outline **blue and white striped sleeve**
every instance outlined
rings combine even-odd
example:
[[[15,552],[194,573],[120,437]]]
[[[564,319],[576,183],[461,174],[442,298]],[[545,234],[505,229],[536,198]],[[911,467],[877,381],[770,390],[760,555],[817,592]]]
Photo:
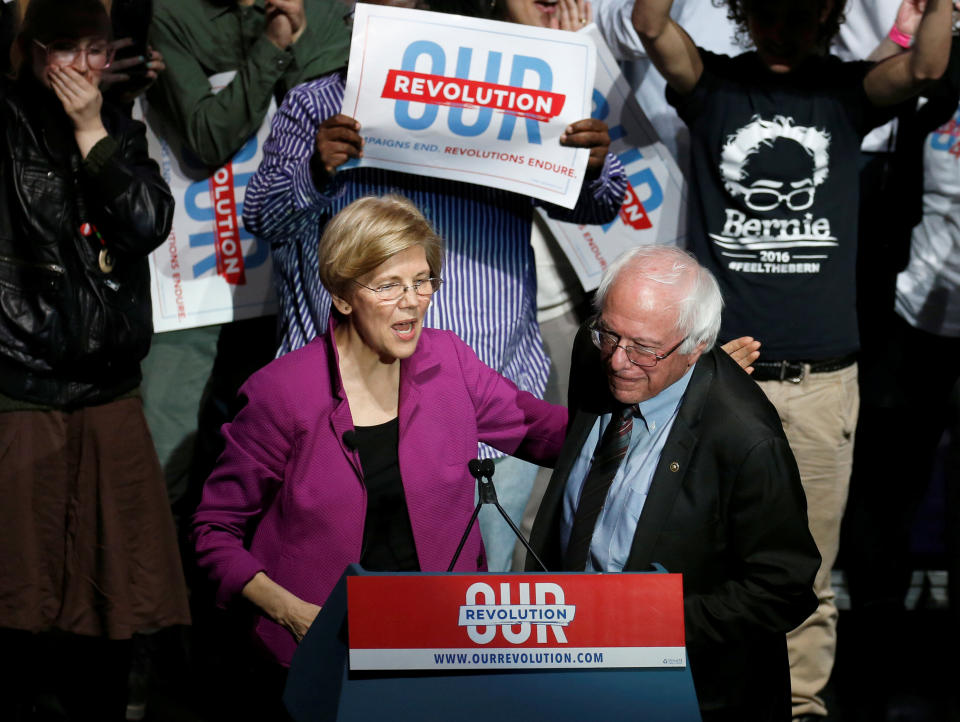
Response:
[[[244,224],[249,231],[275,245],[294,238],[296,229],[313,218],[330,204],[332,188],[316,189],[310,170],[310,159],[314,151],[316,131],[325,119],[339,112],[342,99],[342,87],[336,74],[302,84],[288,93],[274,118],[270,135],[264,146],[264,157],[247,190],[244,202]]]
[[[627,178],[624,167],[616,155],[608,152],[599,176],[594,180],[584,182],[578,201],[573,209],[567,209],[551,204],[542,204],[549,216],[561,221],[584,224],[594,224],[598,225],[608,223],[615,219],[622,205],[627,186]]]

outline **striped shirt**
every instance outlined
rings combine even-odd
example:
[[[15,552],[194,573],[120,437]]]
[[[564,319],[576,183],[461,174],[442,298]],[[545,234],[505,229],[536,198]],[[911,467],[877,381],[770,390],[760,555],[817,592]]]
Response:
[[[550,368],[536,319],[536,277],[530,238],[534,200],[522,195],[472,184],[365,167],[340,171],[325,188],[315,188],[309,166],[317,131],[322,122],[340,111],[344,88],[344,75],[336,73],[300,85],[288,92],[275,117],[262,162],[247,188],[243,211],[245,228],[271,244],[281,316],[281,355],[302,346],[326,329],[331,299],[319,280],[317,250],[320,235],[328,219],[357,198],[394,192],[409,198],[424,214],[445,242],[444,286],[432,301],[424,325],[453,331],[472,347],[483,362],[514,382],[520,388],[542,397]],[[551,216],[578,223],[606,223],[617,215],[626,187],[626,176],[618,160],[609,153],[599,178],[585,185],[577,206],[571,210],[545,205]]]

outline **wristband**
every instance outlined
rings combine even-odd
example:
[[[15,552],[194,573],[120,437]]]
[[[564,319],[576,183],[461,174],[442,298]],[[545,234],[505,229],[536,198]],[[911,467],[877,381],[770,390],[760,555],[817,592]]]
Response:
[[[896,44],[906,49],[911,46],[913,36],[900,30],[894,24],[891,29],[888,35],[889,39]]]

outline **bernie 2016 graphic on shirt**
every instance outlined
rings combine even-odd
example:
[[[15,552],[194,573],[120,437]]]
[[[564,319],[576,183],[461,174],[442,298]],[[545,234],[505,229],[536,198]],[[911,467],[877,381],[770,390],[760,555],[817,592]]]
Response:
[[[559,138],[569,124],[589,116],[597,51],[589,37],[574,33],[400,8],[357,4],[342,112],[358,120],[365,143],[363,158],[346,165],[371,166],[489,186],[528,195],[569,208],[576,204],[590,151],[560,146]]]
[[[347,578],[350,668],[354,670],[560,669],[566,668],[681,667],[686,666],[681,575],[664,573],[622,574],[487,575],[366,575]]]
[[[822,262],[829,258],[829,249],[838,245],[827,217],[815,217],[817,191],[829,176],[830,133],[817,128],[795,125],[791,118],[776,115],[771,121],[755,115],[751,121],[730,136],[722,149],[720,171],[728,197],[738,207],[725,207],[722,227],[709,234],[720,254],[728,259],[726,265],[732,271],[752,273],[809,274],[819,273]]]

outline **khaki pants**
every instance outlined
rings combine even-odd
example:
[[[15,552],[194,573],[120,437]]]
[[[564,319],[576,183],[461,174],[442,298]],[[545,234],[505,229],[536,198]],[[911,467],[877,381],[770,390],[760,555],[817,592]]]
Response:
[[[778,411],[787,437],[796,458],[807,499],[809,527],[822,557],[822,563],[813,586],[820,602],[817,610],[788,636],[794,716],[809,714],[826,715],[827,710],[819,695],[829,680],[835,656],[837,612],[829,576],[838,551],[840,528],[847,496],[853,456],[853,439],[857,421],[859,402],[856,364],[837,371],[812,374],[808,372],[801,382],[779,381],[758,382]]]

